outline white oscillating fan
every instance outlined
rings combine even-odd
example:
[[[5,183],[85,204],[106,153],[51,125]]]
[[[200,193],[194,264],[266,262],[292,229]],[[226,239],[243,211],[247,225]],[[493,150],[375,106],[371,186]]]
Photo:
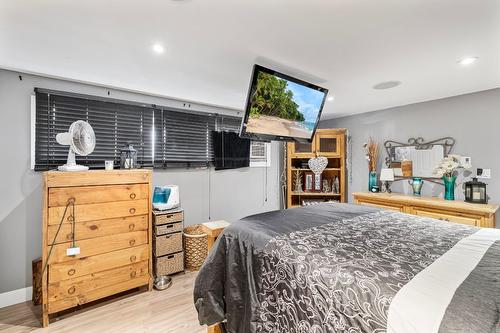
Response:
[[[89,169],[87,166],[77,165],[75,159],[75,153],[82,156],[86,156],[93,152],[96,143],[95,134],[90,124],[79,119],[71,124],[68,132],[56,134],[56,141],[62,145],[69,145],[70,147],[66,164],[58,167],[58,171],[84,171]]]

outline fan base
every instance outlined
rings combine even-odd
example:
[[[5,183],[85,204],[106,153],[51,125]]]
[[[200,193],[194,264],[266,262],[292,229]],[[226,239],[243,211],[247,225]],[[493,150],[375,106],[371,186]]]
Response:
[[[61,171],[68,172],[81,171],[85,171],[89,170],[89,167],[80,165],[70,165],[64,164],[66,165],[58,166],[58,170]]]

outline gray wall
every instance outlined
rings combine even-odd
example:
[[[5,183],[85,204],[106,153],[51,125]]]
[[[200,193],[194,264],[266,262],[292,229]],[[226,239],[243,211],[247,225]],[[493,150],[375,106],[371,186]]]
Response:
[[[486,91],[377,111],[335,119],[322,121],[319,127],[326,128],[335,127],[348,129],[352,142],[351,146],[352,162],[349,179],[349,193],[367,190],[368,176],[368,168],[362,147],[363,143],[371,136],[382,145],[388,139],[404,142],[411,137],[422,137],[427,140],[432,140],[447,136],[455,137],[456,143],[453,153],[471,157],[475,175],[475,167],[492,168],[492,179],[484,181],[488,184],[487,190],[492,203],[500,203],[500,160],[498,131],[500,123],[500,89]],[[423,195],[443,196],[444,187],[427,182],[423,188]],[[411,188],[407,182],[394,182],[393,191],[411,193]],[[382,162],[387,155],[382,148],[378,171],[382,166]],[[458,200],[463,199],[463,193],[460,186],[455,193]],[[499,223],[497,217],[497,228]]]
[[[106,88],[18,73],[0,69],[0,194],[0,293],[31,286],[31,261],[41,255],[41,173],[30,171],[30,100],[34,87],[38,87],[108,97]],[[181,203],[185,211],[185,221],[187,225],[203,222],[209,220],[209,213],[212,220],[220,219],[233,220],[255,213],[279,208],[278,176],[280,145],[273,143],[271,168],[247,168],[236,170],[216,171],[212,170],[183,170],[155,171],[153,179],[155,185],[164,184],[176,184],[180,186]],[[179,107],[183,102],[173,100],[121,91],[110,90],[110,97],[121,99],[168,106]],[[192,104],[192,109],[235,115],[237,111]],[[22,82],[17,76],[22,75]]]

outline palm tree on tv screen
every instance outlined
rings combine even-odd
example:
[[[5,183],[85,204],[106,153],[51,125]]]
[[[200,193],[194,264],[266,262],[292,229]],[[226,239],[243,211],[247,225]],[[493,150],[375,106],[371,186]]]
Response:
[[[257,79],[257,84],[251,100],[250,109],[250,116],[255,117],[262,115],[277,117],[301,122],[305,120],[304,115],[298,110],[299,108],[298,104],[293,99],[293,92],[287,88],[287,81],[278,78],[270,74],[259,72]]]

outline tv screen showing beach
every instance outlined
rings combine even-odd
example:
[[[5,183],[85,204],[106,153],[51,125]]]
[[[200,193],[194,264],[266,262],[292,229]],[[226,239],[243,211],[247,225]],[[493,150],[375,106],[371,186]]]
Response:
[[[316,126],[316,123],[324,101],[325,93],[298,83],[293,82],[262,71],[258,71],[256,80],[252,88],[251,92],[246,130],[247,133],[270,135],[306,139],[310,139]]]

